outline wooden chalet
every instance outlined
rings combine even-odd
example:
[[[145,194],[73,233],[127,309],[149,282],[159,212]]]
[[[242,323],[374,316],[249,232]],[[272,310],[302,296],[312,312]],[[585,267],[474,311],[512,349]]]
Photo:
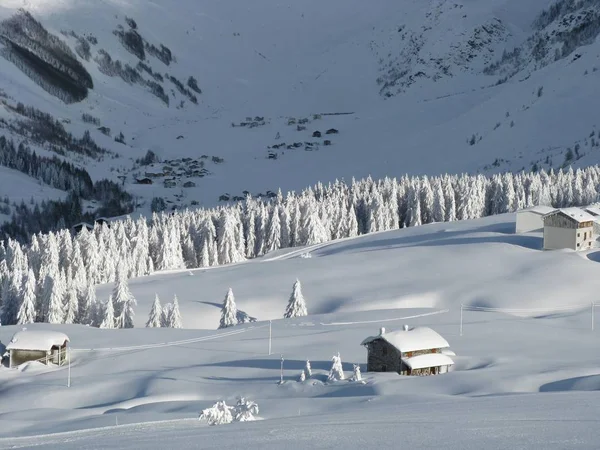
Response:
[[[29,361],[37,361],[47,365],[52,364],[62,365],[68,360],[67,345],[69,338],[63,333],[55,331],[43,330],[28,330],[24,329],[15,334],[6,348],[9,358],[9,367],[15,367]]]
[[[430,328],[426,327],[411,328],[406,324],[402,330],[386,333],[385,328],[381,328],[379,335],[366,338],[361,344],[368,349],[367,372],[396,372],[401,375],[414,376],[424,376],[442,374],[447,372],[454,362],[446,352],[451,354],[453,353],[445,350],[449,347],[448,342],[436,332]]]

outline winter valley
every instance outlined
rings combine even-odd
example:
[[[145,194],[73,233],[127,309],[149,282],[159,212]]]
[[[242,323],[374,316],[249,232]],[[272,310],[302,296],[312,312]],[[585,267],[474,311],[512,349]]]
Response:
[[[600,144],[595,111],[600,61],[600,0],[378,1],[265,1],[257,3],[155,0],[2,0],[0,10],[0,448],[97,449],[278,448],[291,443],[298,448],[447,447],[453,449],[522,448],[596,448],[599,436],[594,418],[600,410],[600,342],[596,322],[600,253]]]

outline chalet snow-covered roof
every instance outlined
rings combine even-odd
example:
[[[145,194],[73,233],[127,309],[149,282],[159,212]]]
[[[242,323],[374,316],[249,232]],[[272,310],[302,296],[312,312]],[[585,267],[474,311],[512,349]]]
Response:
[[[12,338],[10,343],[6,346],[6,350],[20,350],[43,351],[49,351],[54,346],[62,346],[64,343],[70,341],[67,335],[61,332],[45,330],[24,330],[16,333]]]
[[[572,207],[568,208],[564,208],[558,209],[547,214],[543,216],[547,217],[552,215],[561,213],[574,220],[579,223],[591,221],[595,221],[596,220],[594,216],[588,212],[576,207]]]
[[[596,204],[594,205],[589,206],[585,208],[584,208],[586,212],[590,213],[591,215],[595,216],[595,220],[599,220],[598,216],[600,216],[600,205]]]
[[[445,348],[449,347],[448,342],[436,332],[430,328],[426,327],[419,327],[411,328],[405,327],[405,329],[391,332],[385,332],[379,335],[366,338],[360,345],[365,345],[378,339],[383,339],[403,353],[407,352],[434,349]]]
[[[411,370],[434,367],[447,366],[454,365],[454,361],[447,355],[440,353],[431,353],[429,354],[424,354],[408,358],[401,358],[403,363],[408,366]]]
[[[540,215],[546,215],[551,213],[557,210],[557,209],[550,206],[540,205],[531,207],[519,210],[517,213],[525,213],[529,212],[534,213]]]

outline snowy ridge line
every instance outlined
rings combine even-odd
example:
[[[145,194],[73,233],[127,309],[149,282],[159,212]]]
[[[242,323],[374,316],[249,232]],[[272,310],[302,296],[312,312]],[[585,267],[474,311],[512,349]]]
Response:
[[[139,350],[164,347],[174,346],[206,341],[239,334],[249,331],[268,327],[268,325],[262,325],[240,330],[232,331],[218,334],[183,340],[152,344],[142,345],[137,346],[119,347],[100,348],[78,349],[72,348],[71,351],[76,352],[99,351],[120,351]]]
[[[320,323],[320,325],[327,326],[335,326],[350,325],[361,324],[378,323],[395,321],[416,318],[424,317],[446,313],[447,313],[451,310],[447,309],[432,312],[403,317],[389,319],[375,320],[364,321],[350,322],[340,322],[324,323]]]
[[[590,304],[570,305],[560,306],[549,308],[526,308],[521,309],[517,308],[503,308],[485,307],[461,305],[462,310],[469,311],[496,312],[543,312],[566,311],[581,310],[586,309],[593,305],[594,307],[597,306],[595,303],[588,303]]]

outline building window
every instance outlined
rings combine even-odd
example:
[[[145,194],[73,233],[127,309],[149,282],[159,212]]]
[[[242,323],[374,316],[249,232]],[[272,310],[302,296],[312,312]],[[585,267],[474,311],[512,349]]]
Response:
[[[577,247],[580,247],[580,243],[577,243]]]
[[[385,345],[382,349],[382,354],[383,356],[387,356],[388,352],[388,349]]]
[[[382,370],[383,372],[387,372],[387,365],[385,364],[382,365]]]
[[[580,237],[580,233],[577,233],[577,237],[579,238]]]

